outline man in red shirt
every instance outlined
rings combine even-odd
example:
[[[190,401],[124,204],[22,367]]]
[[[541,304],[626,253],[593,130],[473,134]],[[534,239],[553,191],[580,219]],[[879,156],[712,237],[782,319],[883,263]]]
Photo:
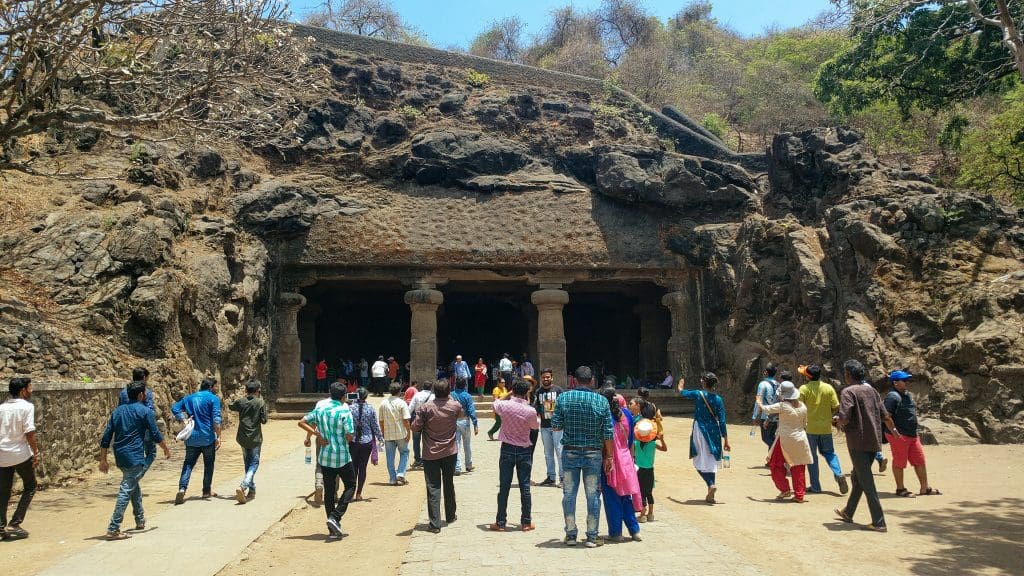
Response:
[[[316,366],[317,392],[327,392],[327,374],[328,366],[324,358]]]
[[[388,377],[391,382],[395,382],[398,376],[399,366],[394,357],[388,357]]]

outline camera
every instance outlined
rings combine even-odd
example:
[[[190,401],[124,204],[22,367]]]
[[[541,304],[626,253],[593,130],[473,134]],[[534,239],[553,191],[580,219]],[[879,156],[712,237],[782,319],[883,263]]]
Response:
[[[357,392],[351,392],[347,393],[346,398],[348,402],[354,402],[358,400],[359,396]]]

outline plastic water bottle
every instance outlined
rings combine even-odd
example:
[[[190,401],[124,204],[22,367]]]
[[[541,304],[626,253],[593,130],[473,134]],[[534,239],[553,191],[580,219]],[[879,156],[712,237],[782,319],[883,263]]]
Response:
[[[749,437],[753,438],[754,436],[755,438],[755,432],[757,428],[756,424],[755,426],[752,426],[749,432]]]
[[[730,468],[731,466],[730,454],[729,450],[724,452],[723,461],[723,468]]]
[[[307,464],[308,465],[312,463],[312,449],[309,445],[305,449],[305,454],[304,458],[305,464]]]

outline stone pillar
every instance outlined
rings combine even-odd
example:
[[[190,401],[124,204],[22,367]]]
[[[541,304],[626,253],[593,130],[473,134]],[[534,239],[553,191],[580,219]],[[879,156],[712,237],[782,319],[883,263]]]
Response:
[[[691,372],[692,368],[690,360],[690,336],[688,332],[688,325],[687,312],[690,306],[690,297],[685,291],[674,291],[664,295],[660,302],[669,309],[671,317],[671,336],[668,340],[667,346],[668,358],[668,365],[677,381],[680,377],[694,379],[697,375]]]
[[[297,316],[299,311],[306,303],[306,298],[300,294],[296,293],[285,292],[280,294],[278,309],[279,318],[278,361],[278,378],[277,387],[279,397],[298,393],[300,381],[301,343],[299,337],[297,323]]]
[[[437,311],[439,306],[443,301],[443,294],[439,291],[429,288],[420,288],[405,292],[404,300],[411,308],[410,372],[410,379],[419,382],[432,381],[436,378],[437,364]]]
[[[531,294],[531,300],[537,309],[537,360],[538,369],[550,368],[553,372],[553,377],[555,385],[567,387],[566,343],[564,331],[563,308],[569,301],[568,292],[560,289],[543,286]]]
[[[670,327],[662,307],[650,304],[640,304],[633,309],[640,321],[639,354],[641,377],[647,378],[650,373],[658,373],[658,381],[660,381],[663,371],[669,367],[667,356],[666,344],[671,334]]]
[[[302,358],[309,359],[314,366],[319,360],[322,353],[317,346],[317,326],[319,317],[323,309],[314,302],[308,302],[301,310],[298,314],[297,319],[298,331],[301,344],[301,352]]]

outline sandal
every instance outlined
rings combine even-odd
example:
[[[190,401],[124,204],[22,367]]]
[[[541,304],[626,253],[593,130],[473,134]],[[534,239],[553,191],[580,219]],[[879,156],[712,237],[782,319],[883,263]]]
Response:
[[[106,540],[111,541],[121,540],[125,540],[131,538],[131,534],[124,532],[119,531],[115,532],[107,532],[106,536]]]
[[[942,495],[942,491],[941,493],[938,489],[931,487],[930,487],[925,491],[923,491],[918,494],[924,496],[933,495]]]
[[[776,500],[785,500],[793,496],[794,492],[792,490],[789,490],[782,492],[776,496]]]
[[[846,523],[853,523],[853,520],[845,510],[841,508],[838,508],[833,511],[838,517],[842,521]]]
[[[896,491],[896,495],[901,497],[912,498],[916,496],[912,493],[912,492],[905,488],[901,488]]]

